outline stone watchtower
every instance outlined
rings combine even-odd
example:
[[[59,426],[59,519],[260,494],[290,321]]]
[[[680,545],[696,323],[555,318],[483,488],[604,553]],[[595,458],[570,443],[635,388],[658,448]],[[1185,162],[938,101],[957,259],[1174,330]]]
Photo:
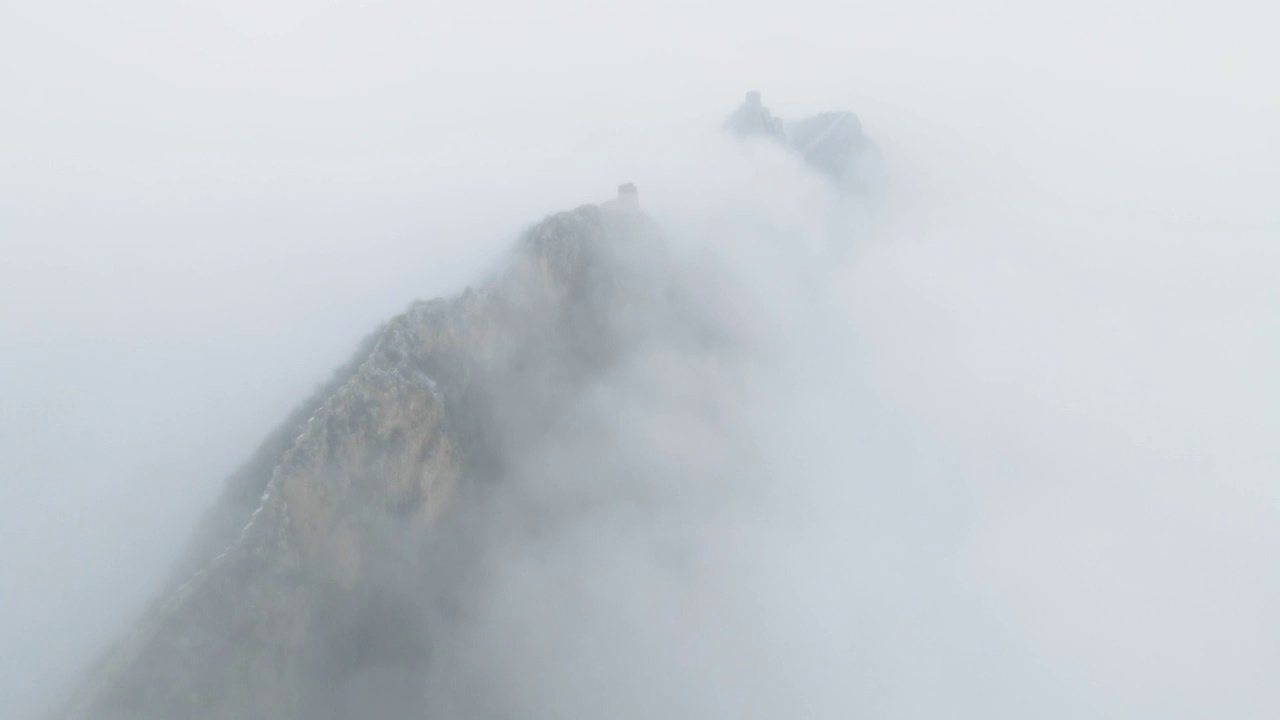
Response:
[[[618,186],[618,201],[621,206],[633,209],[638,209],[639,205],[638,196],[638,191],[635,185],[631,183],[626,183]]]

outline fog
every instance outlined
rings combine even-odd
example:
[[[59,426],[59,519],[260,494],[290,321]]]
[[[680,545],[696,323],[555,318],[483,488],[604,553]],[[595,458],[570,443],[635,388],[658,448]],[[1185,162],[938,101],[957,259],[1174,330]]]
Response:
[[[0,641],[0,713],[34,717],[143,609],[221,482],[293,405],[347,358],[361,337],[413,299],[459,291],[493,263],[522,228],[548,213],[609,198],[618,182],[633,181],[680,255],[724,300],[756,356],[691,370],[645,355],[587,402],[643,433],[631,451],[680,463],[696,487],[646,484],[679,519],[655,526],[602,510],[533,550],[495,543],[468,639],[475,649],[465,681],[502,683],[499,709],[549,717],[655,716],[1272,718],[1280,712],[1279,455],[1280,416],[1280,291],[1276,290],[1280,150],[1267,10],[1250,4],[1080,3],[1054,10],[1003,3],[742,4],[640,3],[616,7],[556,1],[538,7],[357,2],[10,6],[0,9]],[[865,227],[832,226],[834,192],[784,153],[718,136],[719,122],[749,88],[789,119],[823,109],[852,109],[882,149],[891,179]],[[659,558],[666,528],[698,528],[677,578]],[[731,447],[691,442],[705,425],[691,396],[728,409],[714,423]],[[725,487],[717,473],[744,461],[754,482]],[[570,572],[588,579],[567,588],[547,579]],[[655,383],[671,396],[635,397]]]

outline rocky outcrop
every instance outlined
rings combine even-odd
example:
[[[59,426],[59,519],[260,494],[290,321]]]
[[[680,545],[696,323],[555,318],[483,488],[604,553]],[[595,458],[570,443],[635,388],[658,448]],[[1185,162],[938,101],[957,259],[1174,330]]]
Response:
[[[782,120],[772,115],[768,108],[763,105],[761,94],[757,91],[747,92],[744,102],[724,121],[724,129],[740,137],[757,136],[770,137],[780,142],[785,142],[786,138]]]
[[[724,126],[726,130],[740,137],[763,137],[779,143],[797,154],[813,169],[827,176],[843,189],[862,191],[879,179],[879,161],[877,148],[863,132],[860,120],[852,111],[825,112],[787,123],[775,116],[762,103],[760,92],[748,92],[743,104],[726,119]]]
[[[249,464],[230,479],[223,500],[208,516],[183,566],[193,569],[95,669],[63,717],[90,720],[298,718],[345,717],[343,689],[379,677],[389,695],[402,694],[404,707],[420,706],[421,675],[431,662],[434,608],[422,599],[447,594],[447,568],[430,549],[447,530],[441,516],[487,483],[500,482],[520,447],[534,444],[578,388],[646,338],[646,325],[659,321],[655,308],[670,300],[653,267],[663,262],[660,239],[647,217],[635,208],[608,204],[553,215],[528,231],[504,267],[486,283],[452,298],[417,303],[376,332],[352,361],[268,439]]]
[[[850,112],[824,112],[789,124],[787,128],[788,144],[812,167],[834,178],[841,178],[852,172],[870,147],[869,139],[863,134],[861,124],[857,116]]]
[[[526,231],[511,254],[487,280],[452,298],[418,302],[371,334],[355,355],[280,425],[227,483],[222,498],[199,525],[168,590],[137,626],[89,671],[80,690],[58,717],[70,720],[254,720],[428,717],[431,713],[431,678],[457,659],[449,634],[466,608],[466,579],[494,525],[515,523],[535,535],[560,522],[542,506],[519,520],[494,509],[494,488],[570,482],[568,509],[592,494],[592,487],[657,460],[639,441],[632,468],[617,464],[622,431],[603,412],[582,410],[603,378],[629,363],[659,373],[627,391],[660,395],[664,362],[708,372],[725,346],[744,356],[744,319],[726,311],[706,282],[685,282],[668,262],[660,234],[640,207],[636,188],[626,183],[615,200],[553,215]],[[873,148],[852,113],[826,113],[785,126],[751,93],[725,126],[741,137],[762,136],[783,144],[845,188],[854,187]],[[748,448],[719,453],[725,473],[744,471]],[[719,401],[708,403],[711,429],[698,446],[705,453],[721,413]],[[694,472],[682,458],[662,471],[673,478]]]

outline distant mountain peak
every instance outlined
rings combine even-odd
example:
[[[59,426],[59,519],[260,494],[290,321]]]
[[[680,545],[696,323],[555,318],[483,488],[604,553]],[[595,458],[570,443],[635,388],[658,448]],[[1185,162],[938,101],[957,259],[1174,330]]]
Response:
[[[760,135],[771,137],[783,143],[786,139],[784,126],[781,119],[776,117],[763,105],[761,93],[757,91],[749,91],[746,95],[744,102],[725,120],[724,129],[741,137]]]
[[[866,187],[866,175],[876,156],[875,144],[863,133],[861,121],[854,113],[847,111],[833,111],[823,112],[794,121],[786,121],[775,115],[764,105],[760,91],[749,91],[741,105],[726,118],[723,128],[727,131],[741,138],[762,137],[770,139],[796,153],[812,168],[836,181],[842,187],[848,189]]]
[[[708,302],[709,292],[673,263],[657,224],[641,210],[636,184],[619,184],[616,199],[553,214],[528,228],[490,277],[459,295],[415,303],[372,333],[350,361],[287,418],[229,480],[222,497],[197,529],[174,581],[133,628],[91,669],[59,715],[64,720],[124,720],[268,718],[320,720],[410,716],[433,702],[428,669],[456,667],[463,651],[452,628],[478,570],[484,539],[476,536],[497,488],[533,479],[560,487],[564,462],[584,484],[573,491],[588,493],[614,476],[611,455],[623,436],[599,394],[603,379],[640,365],[712,367],[745,337]],[[787,125],[764,106],[759,92],[750,92],[724,126],[739,137],[764,135],[841,182],[853,174],[870,146],[852,113],[824,113]],[[545,509],[535,503],[521,520],[541,528]],[[361,700],[370,687],[380,688],[375,717]],[[661,395],[663,373],[645,391]]]

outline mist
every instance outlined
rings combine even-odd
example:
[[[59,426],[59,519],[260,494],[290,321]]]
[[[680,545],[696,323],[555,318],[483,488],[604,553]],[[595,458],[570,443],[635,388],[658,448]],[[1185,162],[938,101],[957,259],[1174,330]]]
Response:
[[[288,410],[340,365],[366,333],[414,300],[460,291],[493,265],[522,229],[549,213],[604,199],[629,180],[667,236],[675,264],[750,352],[675,362],[658,342],[588,392],[562,437],[525,462],[498,514],[576,506],[577,486],[546,482],[598,473],[601,456],[580,453],[592,418],[607,418],[629,434],[617,457],[630,479],[536,540],[495,527],[471,586],[474,602],[455,639],[466,652],[437,694],[443,711],[562,717],[655,716],[1273,718],[1280,710],[1280,569],[1280,459],[1269,441],[1280,431],[1280,299],[1276,287],[1280,150],[1266,11],[1251,4],[1082,3],[1065,10],[931,3],[740,5],[730,10],[706,3],[417,6],[396,2],[10,7],[0,10],[0,482],[0,709],[6,717],[36,717],[145,608],[224,479]],[[883,152],[891,180],[851,229],[840,196],[786,153],[718,135],[719,121],[750,88],[786,118],[826,109],[854,110]]]

